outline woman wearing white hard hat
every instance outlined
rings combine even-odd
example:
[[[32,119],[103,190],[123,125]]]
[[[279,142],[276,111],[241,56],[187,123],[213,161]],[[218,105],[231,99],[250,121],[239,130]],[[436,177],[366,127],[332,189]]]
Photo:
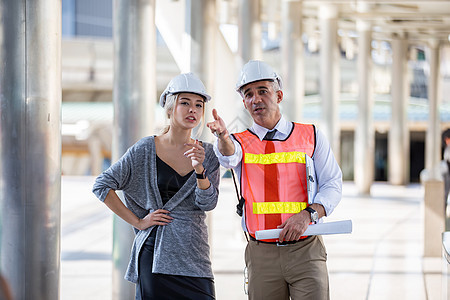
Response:
[[[122,158],[97,178],[93,188],[93,193],[121,218],[133,226],[136,234],[125,279],[136,284],[136,299],[215,299],[214,283],[210,260],[205,211],[214,209],[218,201],[219,165],[211,144],[197,141],[191,137],[192,131],[203,120],[206,102],[211,98],[207,93],[203,84],[193,73],[185,73],[174,77],[160,97],[160,105],[164,108],[170,124],[161,135],[145,137],[130,148]],[[124,205],[115,192],[122,189],[126,205]]]

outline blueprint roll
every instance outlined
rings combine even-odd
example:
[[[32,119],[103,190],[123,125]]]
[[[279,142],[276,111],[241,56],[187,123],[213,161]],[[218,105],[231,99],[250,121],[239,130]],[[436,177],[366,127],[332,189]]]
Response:
[[[342,220],[344,221],[339,221],[323,223],[309,225],[307,229],[302,236],[317,235],[342,234],[351,233],[352,231],[352,220]],[[280,233],[283,229],[271,229],[269,230],[261,230],[255,232],[255,237],[257,240],[274,239],[278,239]]]

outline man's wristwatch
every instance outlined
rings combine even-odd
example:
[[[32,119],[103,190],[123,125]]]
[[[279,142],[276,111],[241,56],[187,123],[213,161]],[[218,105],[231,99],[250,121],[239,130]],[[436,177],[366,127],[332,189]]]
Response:
[[[318,219],[318,212],[309,206],[304,209],[310,213],[311,221],[315,223],[317,223]]]
[[[199,174],[197,172],[196,174],[196,178],[199,179],[206,179],[207,177],[207,170],[204,168],[203,172]]]

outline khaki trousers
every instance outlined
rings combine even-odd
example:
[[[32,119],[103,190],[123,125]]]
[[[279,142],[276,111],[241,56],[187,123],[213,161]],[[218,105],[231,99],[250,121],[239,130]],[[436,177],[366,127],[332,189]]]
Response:
[[[311,236],[308,239],[284,246],[280,246],[250,240],[245,251],[245,259],[248,270],[249,279],[249,284],[248,288],[250,300],[290,300],[300,300],[310,299],[314,300],[325,299],[329,299],[329,287],[328,274],[326,262],[327,256],[326,250],[321,236]]]

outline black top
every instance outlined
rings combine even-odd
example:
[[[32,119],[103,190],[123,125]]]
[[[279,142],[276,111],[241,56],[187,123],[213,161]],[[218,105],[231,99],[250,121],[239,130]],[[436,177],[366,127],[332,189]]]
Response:
[[[164,205],[172,198],[185,183],[189,178],[192,174],[193,170],[184,176],[179,175],[175,170],[162,160],[156,155],[156,159],[157,171],[158,176],[157,181],[160,194]]]

